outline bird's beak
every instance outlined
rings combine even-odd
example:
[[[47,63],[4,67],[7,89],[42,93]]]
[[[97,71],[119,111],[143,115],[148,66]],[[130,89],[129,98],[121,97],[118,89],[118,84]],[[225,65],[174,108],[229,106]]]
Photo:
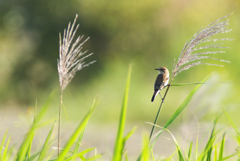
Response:
[[[155,70],[159,70],[157,67]]]

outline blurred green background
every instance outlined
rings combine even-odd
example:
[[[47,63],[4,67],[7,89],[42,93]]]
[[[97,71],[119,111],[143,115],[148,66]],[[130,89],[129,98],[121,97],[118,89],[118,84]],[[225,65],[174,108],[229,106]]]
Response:
[[[229,49],[225,49],[226,53],[214,55],[216,57],[229,60],[230,64],[214,61],[205,60],[205,62],[216,63],[226,66],[222,68],[214,66],[197,66],[181,73],[175,78],[173,83],[183,83],[200,82],[211,73],[213,73],[211,85],[205,85],[194,99],[188,110],[180,117],[185,120],[193,117],[192,112],[199,114],[199,119],[203,118],[207,119],[209,113],[213,114],[222,108],[227,109],[233,118],[238,116],[240,99],[239,94],[240,87],[239,83],[240,75],[239,61],[240,57],[240,0],[148,0],[123,0],[119,1],[109,0],[73,0],[69,1],[63,0],[0,0],[0,92],[1,110],[15,108],[27,108],[35,105],[36,99],[42,104],[53,90],[57,88],[49,117],[56,117],[58,113],[59,99],[59,85],[57,67],[57,63],[59,47],[59,32],[63,33],[69,21],[73,21],[75,14],[80,15],[76,22],[81,24],[76,35],[84,35],[91,38],[84,46],[84,50],[95,53],[85,61],[98,60],[94,64],[78,72],[73,80],[65,90],[63,96],[64,105],[71,121],[77,121],[86,113],[96,95],[98,104],[92,119],[95,122],[117,122],[122,101],[129,63],[133,65],[128,111],[128,122],[149,121],[153,122],[160,102],[158,97],[154,103],[150,102],[153,91],[153,86],[157,73],[154,69],[160,66],[165,66],[171,71],[174,58],[178,58],[185,42],[193,36],[199,29],[224,16],[231,13],[229,28],[233,29],[231,33],[217,35],[217,37],[234,39],[234,41],[225,41],[223,46],[229,46]],[[166,99],[160,118],[163,121],[168,119],[195,86],[191,85],[182,87],[172,87]],[[232,82],[219,84],[215,82]]]

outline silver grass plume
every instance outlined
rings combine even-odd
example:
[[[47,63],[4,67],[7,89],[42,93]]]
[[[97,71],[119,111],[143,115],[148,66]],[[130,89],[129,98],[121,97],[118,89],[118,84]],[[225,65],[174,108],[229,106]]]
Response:
[[[172,78],[169,84],[163,97],[152,128],[149,139],[151,139],[156,124],[164,101],[173,80],[176,75],[181,72],[197,65],[203,64],[207,65],[222,66],[222,65],[215,64],[203,63],[198,60],[207,59],[213,59],[221,61],[230,63],[229,61],[216,58],[208,56],[206,55],[211,54],[223,53],[225,52],[221,50],[219,51],[212,51],[198,52],[200,53],[194,52],[201,49],[208,49],[212,48],[217,49],[215,48],[221,49],[226,48],[228,47],[221,47],[222,43],[216,44],[207,45],[200,47],[196,47],[202,43],[211,41],[215,42],[216,41],[223,41],[227,40],[228,41],[233,40],[228,38],[216,39],[210,39],[215,35],[221,33],[226,33],[231,31],[231,29],[229,29],[225,26],[229,25],[228,20],[227,20],[220,22],[221,20],[226,18],[231,15],[232,14],[230,14],[219,19],[209,25],[203,29],[201,29],[196,33],[194,35],[191,39],[186,42],[184,46],[176,64],[175,65],[175,60],[174,60],[172,72]],[[158,136],[160,135],[159,133]]]
[[[81,42],[80,44],[81,39],[82,41],[83,36],[78,36],[75,42],[72,44],[73,39],[78,29],[79,25],[79,24],[75,27],[76,20],[78,16],[77,14],[76,16],[73,23],[69,22],[67,30],[65,29],[64,28],[63,41],[61,38],[61,33],[59,33],[59,52],[58,69],[60,86],[63,91],[73,78],[75,76],[76,72],[87,66],[97,61],[93,61],[89,63],[85,64],[84,59],[92,55],[94,53],[92,53],[85,55],[87,51],[82,52],[82,48],[84,44],[89,38],[89,37]]]
[[[58,158],[60,154],[60,143],[61,123],[61,112],[63,102],[62,99],[63,91],[73,78],[75,76],[76,72],[89,65],[95,62],[95,61],[85,64],[84,59],[85,59],[93,54],[94,53],[92,53],[85,55],[87,51],[82,52],[82,48],[84,44],[89,38],[88,38],[84,40],[80,43],[81,39],[82,40],[83,36],[78,36],[74,43],[72,43],[74,37],[76,33],[79,26],[79,23],[75,28],[76,20],[78,16],[77,14],[76,16],[73,23],[69,22],[67,30],[65,29],[64,28],[63,40],[61,37],[61,33],[59,33],[59,55],[58,66],[59,80],[61,89],[60,100],[59,112],[58,135]]]
[[[203,64],[206,65],[210,65],[223,67],[223,65],[206,63],[202,63],[202,62],[197,60],[208,59],[214,59],[223,62],[231,63],[229,61],[212,57],[206,55],[211,54],[224,53],[226,52],[221,50],[219,51],[214,51],[196,52],[197,50],[214,48],[216,49],[220,49],[229,48],[227,47],[220,46],[224,43],[213,44],[200,47],[198,47],[201,43],[213,41],[213,42],[220,41],[229,41],[234,39],[225,38],[219,39],[210,39],[215,35],[221,33],[226,33],[231,31],[231,29],[228,29],[227,25],[229,25],[228,21],[230,20],[228,19],[222,22],[221,20],[226,18],[232,14],[225,16],[215,21],[203,29],[201,29],[196,33],[194,35],[191,39],[186,42],[184,46],[176,64],[174,59],[172,74],[172,79],[179,73],[192,67]],[[197,61],[198,62],[193,62],[193,61]]]

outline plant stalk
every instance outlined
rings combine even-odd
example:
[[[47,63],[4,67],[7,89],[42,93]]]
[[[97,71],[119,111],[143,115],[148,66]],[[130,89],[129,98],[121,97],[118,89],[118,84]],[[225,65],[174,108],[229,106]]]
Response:
[[[156,124],[161,110],[163,104],[166,96],[171,85],[173,78],[170,83],[170,85],[169,83],[166,91],[162,100],[159,108],[156,116],[155,119],[153,126],[151,130],[150,137],[149,135],[149,139],[150,141],[153,134],[155,127]]]
[[[59,115],[58,120],[59,118],[58,122],[59,120],[58,127],[58,156],[59,158],[60,150],[60,139],[61,125],[61,118],[62,104],[62,100],[63,90],[61,87],[60,101],[59,111]]]

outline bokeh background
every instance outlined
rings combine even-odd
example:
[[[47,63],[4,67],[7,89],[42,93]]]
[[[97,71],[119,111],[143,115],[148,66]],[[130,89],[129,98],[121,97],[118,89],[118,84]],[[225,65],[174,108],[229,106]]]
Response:
[[[144,122],[153,122],[160,103],[159,97],[154,103],[150,102],[153,90],[153,84],[158,73],[154,69],[160,66],[165,66],[171,70],[174,58],[178,58],[185,42],[189,39],[201,28],[222,17],[231,13],[229,28],[234,29],[230,33],[217,35],[216,37],[235,39],[232,41],[226,41],[223,45],[229,47],[224,54],[218,54],[213,56],[231,61],[231,64],[214,61],[204,60],[209,63],[216,63],[226,66],[222,68],[214,66],[197,66],[181,73],[175,78],[173,83],[185,83],[200,82],[211,73],[213,73],[209,84],[202,87],[187,109],[170,128],[178,139],[189,141],[191,137],[195,137],[199,130],[206,134],[210,127],[200,129],[197,125],[198,121],[204,127],[210,123],[215,114],[219,111],[226,110],[236,123],[239,123],[239,110],[240,70],[239,66],[240,54],[240,0],[234,0],[141,0],[123,0],[119,1],[103,0],[73,0],[69,1],[61,0],[0,0],[0,91],[1,129],[1,137],[7,127],[13,135],[17,133],[21,141],[26,131],[21,130],[31,124],[25,123],[32,116],[37,99],[38,109],[45,102],[51,92],[55,90],[54,98],[46,119],[57,118],[60,95],[57,67],[57,63],[59,47],[59,33],[65,29],[69,21],[72,21],[77,13],[79,17],[76,22],[81,24],[77,34],[91,38],[84,46],[84,50],[95,53],[85,61],[98,60],[94,64],[78,72],[64,92],[63,99],[68,117],[63,113],[63,119],[65,123],[63,137],[70,135],[67,130],[73,131],[75,126],[89,109],[93,100],[97,95],[97,106],[85,135],[93,142],[84,141],[86,145],[99,147],[110,159],[118,124],[119,116],[129,64],[133,64],[127,118],[127,131],[134,126],[139,126],[130,143],[138,153],[141,146],[141,136],[144,131],[148,133],[152,127]],[[171,87],[159,118],[159,125],[163,125],[195,86]],[[174,152],[174,144],[163,139],[158,148],[166,150],[157,154],[167,156]],[[223,126],[229,123],[224,117],[222,121]],[[169,151],[165,146],[169,144],[173,147]],[[12,142],[20,140],[13,137]]]

